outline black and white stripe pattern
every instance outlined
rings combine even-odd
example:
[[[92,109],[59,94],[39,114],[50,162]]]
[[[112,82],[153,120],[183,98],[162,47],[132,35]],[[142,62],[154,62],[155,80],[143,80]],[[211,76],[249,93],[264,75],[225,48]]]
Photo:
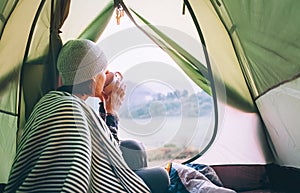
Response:
[[[16,156],[5,192],[103,192],[136,192],[141,193],[150,191],[143,181],[126,165],[118,145],[105,124],[90,107],[89,107],[80,99],[68,93],[56,91],[52,91],[40,100],[35,107],[25,127],[23,135],[17,150]]]

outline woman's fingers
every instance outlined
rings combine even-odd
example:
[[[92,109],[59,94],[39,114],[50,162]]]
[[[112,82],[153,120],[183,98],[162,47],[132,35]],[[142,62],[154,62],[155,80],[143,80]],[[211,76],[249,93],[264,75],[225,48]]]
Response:
[[[124,100],[126,86],[124,82],[117,81],[114,86],[111,93],[106,100],[106,106],[107,110],[115,112],[119,112],[118,111]]]

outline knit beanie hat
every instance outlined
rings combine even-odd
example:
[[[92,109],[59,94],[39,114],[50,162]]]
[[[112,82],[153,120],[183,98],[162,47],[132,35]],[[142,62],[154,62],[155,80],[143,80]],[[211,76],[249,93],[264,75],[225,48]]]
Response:
[[[59,54],[57,64],[57,68],[62,78],[63,85],[74,85],[90,80],[94,77],[101,72],[106,69],[107,65],[107,61],[105,56],[102,50],[93,42],[89,40],[79,39],[77,40],[69,40],[62,48]]]

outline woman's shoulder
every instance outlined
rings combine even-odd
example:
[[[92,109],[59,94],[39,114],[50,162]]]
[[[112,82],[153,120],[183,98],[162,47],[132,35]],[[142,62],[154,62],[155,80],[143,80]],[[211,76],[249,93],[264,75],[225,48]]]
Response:
[[[64,91],[58,91],[54,90],[47,93],[47,94],[43,96],[41,100],[44,101],[66,101],[66,102],[68,101],[77,102],[81,101],[80,98],[79,98],[72,94]]]
[[[38,111],[42,109],[44,111],[53,111],[61,109],[68,110],[79,108],[82,106],[82,101],[77,97],[69,93],[61,91],[50,91],[41,98],[37,103],[34,108],[34,111]]]

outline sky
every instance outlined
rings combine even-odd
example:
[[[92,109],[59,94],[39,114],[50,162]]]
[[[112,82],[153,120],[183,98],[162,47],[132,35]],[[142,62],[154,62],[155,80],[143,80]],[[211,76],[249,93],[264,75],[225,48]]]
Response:
[[[124,80],[136,82],[139,84],[144,83],[154,91],[158,91],[163,93],[171,91],[176,89],[181,90],[188,90],[190,93],[202,91],[180,68],[163,50],[150,41],[142,40],[142,43],[136,44],[132,44],[125,49],[116,52],[117,54],[108,58],[109,62],[109,69],[112,71],[119,71],[124,74],[128,74],[128,78]],[[138,30],[126,15],[120,19],[122,20],[118,26],[113,16],[111,21],[101,36],[98,42],[99,46],[109,55],[110,49],[113,49],[110,43],[104,42],[104,44],[109,44],[109,46],[100,46],[104,41],[110,41],[111,36],[121,36],[128,31],[130,33],[136,33],[133,38],[139,38],[135,36],[147,37],[141,32],[136,32]],[[114,48],[119,46],[114,44]],[[150,71],[158,71],[158,73],[152,72]],[[132,38],[131,36],[126,38]],[[123,42],[123,39],[119,40]]]

